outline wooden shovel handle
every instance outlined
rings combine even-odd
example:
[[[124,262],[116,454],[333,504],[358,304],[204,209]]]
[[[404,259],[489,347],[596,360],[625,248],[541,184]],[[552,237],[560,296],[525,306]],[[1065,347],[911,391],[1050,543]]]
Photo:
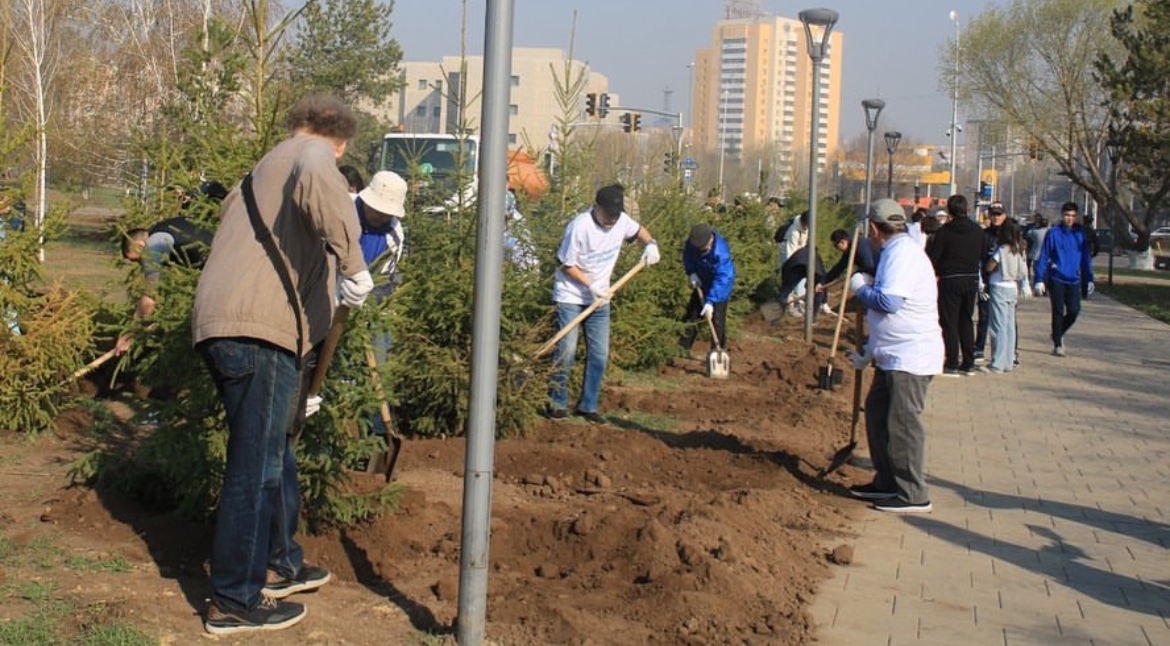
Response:
[[[307,394],[311,397],[319,394],[329,366],[335,353],[346,324],[350,310],[346,305],[340,305],[334,314],[331,325],[317,358],[317,362]]]
[[[70,376],[64,383],[77,379],[85,375],[99,367],[116,355],[116,348],[108,351],[74,372]]]
[[[562,328],[550,339],[537,349],[532,358],[539,358],[553,349],[559,341],[597,309],[606,301],[596,299],[576,317]],[[611,298],[621,287],[646,266],[645,260],[640,260],[636,265],[611,286],[610,291]]]
[[[831,370],[831,363],[836,354],[849,293],[849,286],[855,259],[857,246],[860,238],[861,223],[859,223],[855,229],[853,235],[844,278],[844,284],[832,343],[829,357]]]

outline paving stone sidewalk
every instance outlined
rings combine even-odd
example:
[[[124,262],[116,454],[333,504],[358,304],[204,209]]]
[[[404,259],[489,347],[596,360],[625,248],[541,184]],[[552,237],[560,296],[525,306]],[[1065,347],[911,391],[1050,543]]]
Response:
[[[934,646],[1033,645],[1156,646],[1170,643],[1170,327],[1099,295],[1085,302],[1080,318],[1066,338],[1067,358],[1051,356],[1048,299],[1033,299],[1020,307],[1021,367],[1011,373],[935,379],[930,386],[926,415],[928,476],[935,510],[931,514],[889,515],[869,509],[862,512],[853,565],[839,567],[822,586],[812,608],[820,646],[928,644]]]

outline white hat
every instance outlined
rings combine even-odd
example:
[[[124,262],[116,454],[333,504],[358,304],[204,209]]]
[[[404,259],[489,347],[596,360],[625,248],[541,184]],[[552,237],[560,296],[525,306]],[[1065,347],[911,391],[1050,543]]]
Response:
[[[408,188],[406,182],[397,174],[391,171],[378,171],[371,179],[369,183],[358,195],[364,204],[380,212],[399,217],[403,217],[405,213],[404,205]]]

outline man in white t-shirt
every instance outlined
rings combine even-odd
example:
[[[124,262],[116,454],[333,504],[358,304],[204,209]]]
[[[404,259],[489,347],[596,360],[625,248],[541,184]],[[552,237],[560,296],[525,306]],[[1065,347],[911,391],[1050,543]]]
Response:
[[[581,394],[573,412],[593,423],[605,423],[605,419],[597,412],[601,385],[608,359],[611,285],[612,276],[623,242],[636,238],[646,245],[641,259],[648,265],[656,264],[660,258],[658,247],[648,230],[624,212],[624,188],[615,184],[598,189],[592,208],[576,216],[566,227],[557,255],[560,264],[555,276],[553,299],[556,304],[559,327],[563,328],[597,300],[603,303],[559,342],[555,354],[556,369],[552,378],[548,416],[559,419],[568,416],[568,376],[575,358],[579,331],[583,330],[586,341],[586,356],[584,380]]]
[[[894,513],[927,512],[932,510],[924,475],[925,431],[920,419],[925,403],[928,386],[934,375],[942,373],[944,349],[937,308],[937,287],[932,265],[921,245],[907,234],[907,220],[903,208],[893,200],[881,199],[874,203],[869,224],[871,238],[882,247],[874,278],[860,272],[852,277],[850,285],[858,300],[866,306],[870,334],[864,355],[851,354],[856,369],[862,369],[873,361],[875,373],[865,404],[867,435],[875,476],[870,484],[851,487],[850,492],[857,497],[873,501],[876,509]]]

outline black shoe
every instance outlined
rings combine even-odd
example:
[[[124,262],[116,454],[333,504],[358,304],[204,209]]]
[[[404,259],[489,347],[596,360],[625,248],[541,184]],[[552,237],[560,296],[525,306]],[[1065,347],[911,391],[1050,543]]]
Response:
[[[963,376],[959,369],[955,368],[948,368],[943,371],[942,376],[947,377],[959,377]]]
[[[960,365],[958,371],[961,376],[969,376],[974,375],[976,371],[974,365]]]
[[[891,513],[927,513],[931,512],[933,508],[931,502],[927,501],[923,503],[910,503],[896,497],[890,500],[875,502],[873,506],[875,510]]]
[[[589,412],[578,410],[574,410],[575,415],[583,418],[589,422],[595,424],[608,424],[607,420],[602,416],[596,412]]]
[[[897,497],[897,492],[883,490],[872,484],[858,485],[849,488],[849,493],[854,497],[865,500],[885,500]]]
[[[282,599],[296,593],[312,591],[323,586],[331,580],[331,574],[327,569],[304,564],[296,576],[289,578],[281,576],[271,571],[268,574],[268,580],[263,590],[263,595],[277,599]]]
[[[561,408],[548,407],[544,412],[544,416],[549,419],[565,419],[569,416],[566,410]]]
[[[308,611],[303,604],[285,601],[262,595],[260,603],[256,607],[246,611],[228,611],[220,609],[214,602],[208,608],[204,622],[206,632],[217,635],[224,635],[263,630],[277,630],[291,627],[303,619]]]

